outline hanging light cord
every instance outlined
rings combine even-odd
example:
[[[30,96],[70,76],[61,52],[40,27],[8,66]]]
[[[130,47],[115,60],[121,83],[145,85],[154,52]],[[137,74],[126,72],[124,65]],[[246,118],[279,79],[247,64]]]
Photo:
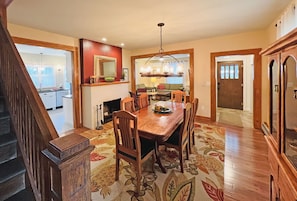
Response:
[[[158,25],[160,28],[160,48],[159,53],[161,53],[161,55],[164,51],[162,47],[162,28],[164,25],[164,23],[158,23]]]

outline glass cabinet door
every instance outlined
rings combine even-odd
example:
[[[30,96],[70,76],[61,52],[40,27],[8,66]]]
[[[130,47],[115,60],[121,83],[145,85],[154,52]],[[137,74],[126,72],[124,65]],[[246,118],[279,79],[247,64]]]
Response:
[[[283,151],[293,166],[297,169],[297,96],[296,92],[297,84],[297,77],[296,62],[293,57],[289,56],[285,61],[284,66],[284,132],[284,144]]]
[[[279,96],[280,90],[280,76],[279,65],[277,61],[278,60],[272,60],[270,63],[269,68],[270,66],[269,72],[270,70],[270,115],[270,132],[275,141],[276,144],[280,143],[279,142],[278,138],[279,139],[278,135],[279,131],[279,112],[280,106],[279,108],[280,98],[280,94]]]

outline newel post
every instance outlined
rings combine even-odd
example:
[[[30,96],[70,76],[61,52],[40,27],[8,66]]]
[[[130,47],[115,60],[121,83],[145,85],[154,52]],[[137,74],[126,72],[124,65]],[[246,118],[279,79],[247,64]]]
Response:
[[[48,179],[47,184],[45,188],[45,193],[47,198],[42,200],[48,200],[59,201],[57,200],[70,201],[76,200],[83,201],[91,201],[90,180],[90,171],[91,173],[90,164],[90,152],[93,150],[94,146],[91,146],[88,139],[84,137],[77,134],[70,134],[61,138],[57,138],[49,142],[49,146],[48,149],[44,150],[43,153],[47,161],[48,172],[49,173],[45,172],[45,178]]]

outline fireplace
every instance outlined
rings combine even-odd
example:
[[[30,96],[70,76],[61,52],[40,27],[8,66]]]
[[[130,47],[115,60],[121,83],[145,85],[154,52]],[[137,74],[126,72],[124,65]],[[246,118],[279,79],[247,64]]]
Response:
[[[116,99],[108,101],[103,102],[103,118],[104,116],[103,122],[106,123],[112,120],[112,114],[115,110],[116,111],[120,110],[120,106],[121,98],[117,98],[119,99]]]

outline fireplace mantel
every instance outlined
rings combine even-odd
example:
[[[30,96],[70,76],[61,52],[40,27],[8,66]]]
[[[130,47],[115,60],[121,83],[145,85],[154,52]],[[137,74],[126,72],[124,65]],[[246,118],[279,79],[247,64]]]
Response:
[[[82,110],[83,126],[91,129],[95,129],[97,125],[97,115],[96,108],[97,110],[97,105],[102,105],[101,113],[98,112],[98,116],[99,120],[104,117],[103,116],[103,102],[112,100],[120,98],[122,99],[128,96],[129,96],[129,82],[121,82],[117,81],[119,82],[109,82],[111,83],[106,82],[102,82],[90,84],[82,84]]]

